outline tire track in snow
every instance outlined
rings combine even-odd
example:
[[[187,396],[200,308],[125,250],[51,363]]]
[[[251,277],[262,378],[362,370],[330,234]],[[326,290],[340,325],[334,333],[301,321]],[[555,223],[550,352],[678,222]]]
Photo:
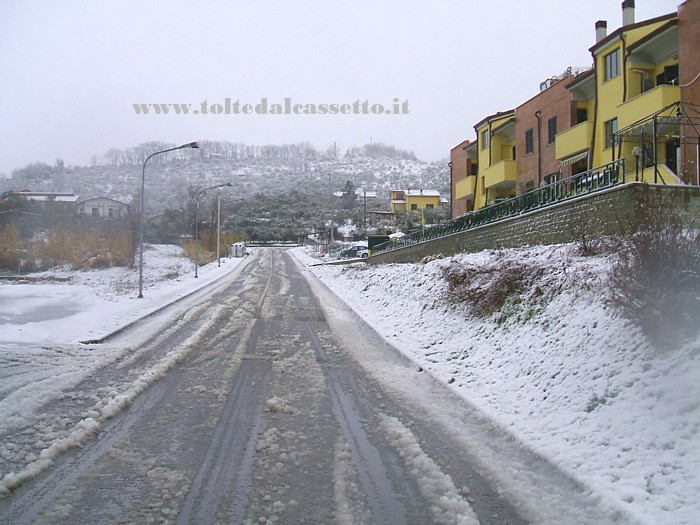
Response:
[[[265,287],[255,307],[254,320],[250,331],[241,341],[239,345],[244,347],[244,355],[205,457],[193,481],[179,514],[177,523],[183,525],[192,523],[203,524],[216,523],[221,507],[233,485],[233,501],[228,511],[230,523],[241,523],[244,519],[248,495],[252,487],[252,472],[256,440],[263,427],[263,413],[266,396],[272,373],[272,361],[256,357],[256,350],[260,336],[266,327],[260,316],[273,274],[273,254],[269,251],[270,257],[270,267]]]

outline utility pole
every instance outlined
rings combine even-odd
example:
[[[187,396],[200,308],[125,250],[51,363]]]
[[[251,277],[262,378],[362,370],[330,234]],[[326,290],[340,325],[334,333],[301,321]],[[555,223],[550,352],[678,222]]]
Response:
[[[331,173],[329,172],[330,207],[330,225],[329,246],[329,250],[334,241],[333,224],[333,191],[331,181]]]
[[[217,257],[218,267],[222,266],[221,265],[220,245],[221,237],[221,197],[220,192],[217,196]]]
[[[367,225],[367,200],[366,189],[363,188],[364,211],[363,226],[363,227],[366,231]]]

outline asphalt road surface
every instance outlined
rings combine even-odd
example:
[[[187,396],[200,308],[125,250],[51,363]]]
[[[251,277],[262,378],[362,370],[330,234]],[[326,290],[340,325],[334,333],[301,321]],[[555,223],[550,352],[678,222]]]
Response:
[[[606,507],[605,502],[521,446],[391,348],[348,309],[286,251],[278,249],[257,250],[243,268],[198,297],[196,303],[184,310],[166,310],[148,323],[162,323],[156,335],[149,335],[125,357],[103,368],[63,398],[54,401],[43,410],[68,416],[82,412],[96,393],[111,388],[137,389],[138,394],[81,448],[63,453],[52,468],[16,489],[11,495],[0,500],[0,524],[42,523],[315,524],[427,524],[626,523],[625,519]],[[165,374],[141,387],[144,371],[165,360],[172,360]]]

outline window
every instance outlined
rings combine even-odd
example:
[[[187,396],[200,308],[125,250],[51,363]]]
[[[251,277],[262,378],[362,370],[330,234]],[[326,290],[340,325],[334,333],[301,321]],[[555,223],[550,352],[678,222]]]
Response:
[[[481,133],[482,145],[482,146],[481,150],[488,149],[490,144],[489,137],[489,132],[490,131],[486,130]]]
[[[605,147],[610,148],[614,146],[614,141],[615,139],[614,135],[618,129],[618,121],[616,118],[605,122]]]
[[[91,210],[91,215],[94,217],[98,217],[99,215],[99,209],[96,207],[92,207]]]
[[[411,210],[416,210],[418,209],[418,205],[416,204],[411,204]]]
[[[432,204],[426,204],[426,209],[434,209],[434,205]]]
[[[472,162],[470,168],[470,175],[476,176],[477,174],[478,176],[478,165],[476,162]]]
[[[679,68],[678,64],[673,65],[664,67],[664,72],[657,76],[657,85],[678,85],[679,73]]]
[[[529,129],[525,132],[525,153],[526,155],[530,154],[534,152],[534,137],[533,128]]]
[[[620,75],[620,50],[619,48],[614,51],[604,56],[605,64],[605,79],[606,81],[616,77]]]
[[[561,179],[561,173],[557,172],[544,176],[544,182],[546,185],[553,184],[560,181]]]
[[[584,122],[588,120],[588,112],[586,108],[577,108],[576,112],[577,124],[583,123]]]
[[[555,141],[555,137],[557,133],[557,117],[555,116],[548,119],[548,144],[553,144]]]

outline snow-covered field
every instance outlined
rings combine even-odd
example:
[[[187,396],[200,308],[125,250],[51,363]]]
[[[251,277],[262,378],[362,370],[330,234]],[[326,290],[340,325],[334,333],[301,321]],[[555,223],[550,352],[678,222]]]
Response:
[[[568,245],[463,255],[422,264],[382,265],[310,266],[310,270],[400,351],[499,424],[509,434],[648,524],[691,524],[700,513],[700,363],[700,336],[683,348],[652,349],[639,329],[621,319],[604,303],[610,259],[575,257]],[[121,269],[80,272],[48,272],[43,278],[71,278],[66,282],[44,280],[33,284],[0,283],[0,426],[12,425],[15,417],[27,417],[47,400],[114,357],[115,348],[105,345],[79,345],[79,341],[98,339],[233,270],[243,259],[224,259],[220,269],[215,263],[201,267],[198,280],[193,278],[191,265],[176,248],[157,246],[146,252],[144,299],[136,299],[138,273]],[[481,264],[496,258],[531,262],[547,267],[537,284],[541,292],[525,291],[523,301],[509,308],[506,316],[472,317],[466,307],[448,302],[441,269],[454,262]],[[308,266],[319,262],[297,247],[293,253]],[[0,461],[18,452],[0,443]],[[9,473],[0,465],[0,480]]]
[[[45,470],[60,452],[80,445],[98,431],[102,423],[123,409],[136,395],[155,381],[173,365],[184,350],[176,348],[132,385],[126,385],[124,390],[109,390],[101,396],[93,392],[98,413],[75,414],[78,424],[46,414],[36,417],[38,410],[101,368],[135,350],[129,340],[122,339],[119,344],[80,344],[84,341],[97,341],[200,289],[238,267],[245,259],[222,259],[221,267],[214,262],[199,268],[199,277],[195,280],[193,265],[178,246],[147,246],[144,256],[144,277],[143,298],[138,298],[138,270],[116,268],[79,272],[60,269],[34,274],[31,281],[0,281],[0,435],[27,427],[22,442],[0,442],[0,494]],[[139,330],[139,338],[147,337],[151,328],[146,326]]]

